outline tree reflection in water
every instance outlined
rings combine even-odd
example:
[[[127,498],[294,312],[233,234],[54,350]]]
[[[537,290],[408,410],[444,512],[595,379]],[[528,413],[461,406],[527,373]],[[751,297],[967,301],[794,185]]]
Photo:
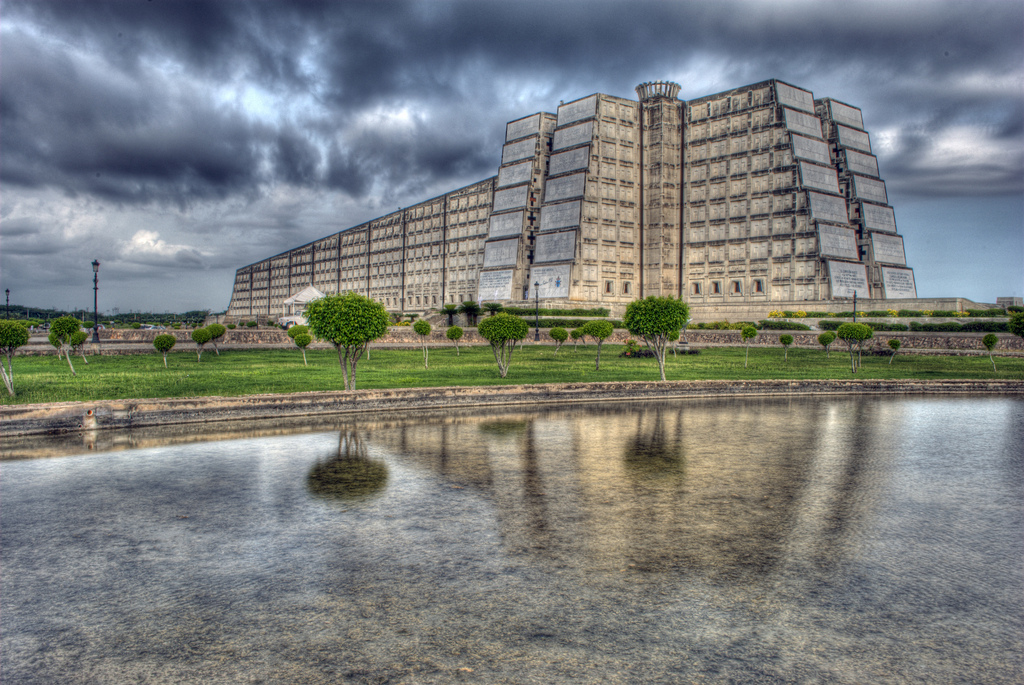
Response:
[[[326,460],[318,460],[310,471],[307,477],[307,487],[312,495],[325,499],[342,501],[346,503],[365,500],[381,494],[385,489],[388,478],[388,469],[385,463],[368,458],[365,444],[356,429],[347,429],[340,433],[337,453]]]
[[[635,435],[627,441],[623,454],[625,473],[635,481],[664,480],[670,479],[681,482],[685,476],[685,462],[681,410],[678,414],[674,430],[670,430],[666,423],[663,410],[658,409],[653,412],[653,425],[645,426],[645,420],[650,414],[642,412],[637,414],[637,429]]]

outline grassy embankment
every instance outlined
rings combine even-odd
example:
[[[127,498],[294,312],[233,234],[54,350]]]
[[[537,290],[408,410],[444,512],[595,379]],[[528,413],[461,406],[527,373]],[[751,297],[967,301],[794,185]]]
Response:
[[[200,364],[191,350],[168,354],[169,368],[164,369],[160,354],[91,357],[88,365],[76,360],[77,377],[72,377],[66,362],[53,356],[15,358],[14,365],[16,398],[3,395],[2,404],[160,397],[224,396],[342,389],[341,370],[333,350],[308,350],[309,367],[303,366],[301,353],[297,350],[228,350],[217,356],[208,350]],[[421,349],[374,349],[358,365],[359,389],[610,381],[657,381],[657,360],[619,358],[623,345],[604,345],[600,372],[594,369],[596,346],[565,347],[556,355],[552,346],[526,346],[515,354],[507,379],[500,379],[489,347],[463,347],[459,357],[451,346],[430,349],[430,370],[423,369]],[[698,355],[667,356],[666,373],[668,380],[836,379],[854,378],[949,379],[1024,379],[1024,358],[998,358],[996,374],[987,356],[966,357],[899,354],[890,366],[888,356],[863,356],[863,367],[851,375],[849,353],[834,348],[829,360],[822,350],[790,349],[788,363],[781,348],[751,349],[749,367],[744,369],[743,347],[705,349]]]

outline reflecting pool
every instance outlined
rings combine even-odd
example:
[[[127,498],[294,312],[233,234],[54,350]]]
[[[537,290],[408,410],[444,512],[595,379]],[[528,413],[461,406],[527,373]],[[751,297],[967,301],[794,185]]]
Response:
[[[1021,683],[1024,631],[1024,397],[823,398],[703,400],[495,412],[339,418],[311,425],[219,427],[214,442],[200,442],[195,434],[78,437],[80,455],[39,440],[39,453],[65,455],[5,460],[0,467],[0,618],[3,683],[690,683]]]

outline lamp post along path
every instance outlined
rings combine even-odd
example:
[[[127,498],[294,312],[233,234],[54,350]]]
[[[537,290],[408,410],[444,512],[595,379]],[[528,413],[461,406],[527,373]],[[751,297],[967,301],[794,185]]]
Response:
[[[100,342],[98,332],[98,271],[100,264],[95,258],[92,264],[94,275],[94,321],[92,343],[97,344]]]
[[[539,282],[535,281],[534,285],[535,297],[535,342],[539,342],[540,338],[539,333]]]

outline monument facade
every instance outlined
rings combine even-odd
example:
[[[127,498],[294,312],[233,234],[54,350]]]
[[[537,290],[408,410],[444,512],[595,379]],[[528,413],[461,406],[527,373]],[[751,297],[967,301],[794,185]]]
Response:
[[[240,319],[281,316],[285,300],[310,285],[325,293],[356,291],[382,302],[389,311],[421,311],[470,300],[523,304],[537,295],[549,306],[606,307],[618,313],[632,300],[652,294],[684,297],[696,310],[747,311],[806,308],[812,303],[841,305],[855,294],[865,300],[916,298],[916,286],[860,109],[831,98],[815,99],[811,92],[775,79],[688,101],[678,99],[679,85],[667,81],[638,85],[638,101],[597,93],[508,123],[497,175],[241,268],[237,272],[228,316]]]

